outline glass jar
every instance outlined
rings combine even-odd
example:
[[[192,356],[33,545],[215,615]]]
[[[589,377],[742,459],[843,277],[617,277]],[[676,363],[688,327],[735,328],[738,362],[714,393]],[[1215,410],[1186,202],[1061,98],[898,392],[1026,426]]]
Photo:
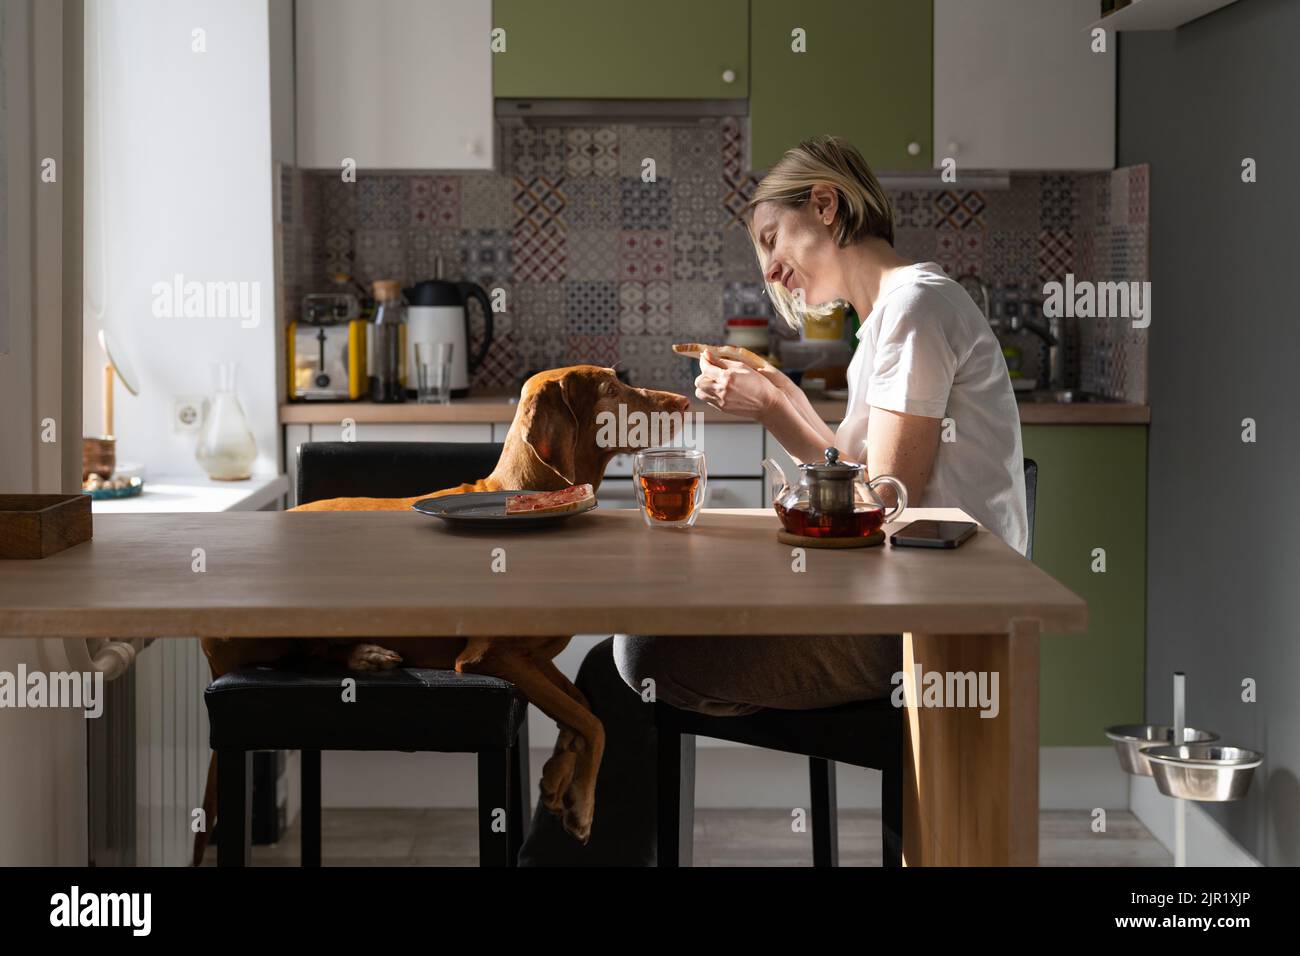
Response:
[[[767,358],[770,342],[769,319],[761,317],[737,316],[726,320],[726,333],[725,344],[745,348]]]

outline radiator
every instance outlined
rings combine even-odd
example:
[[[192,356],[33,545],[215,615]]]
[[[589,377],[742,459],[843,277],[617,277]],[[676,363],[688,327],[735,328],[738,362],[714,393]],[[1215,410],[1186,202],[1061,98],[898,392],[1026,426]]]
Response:
[[[99,866],[163,866],[188,865],[192,853],[192,811],[201,806],[209,756],[207,715],[201,695],[209,680],[208,665],[195,638],[166,638],[153,642],[121,677],[105,683],[105,710],[102,718],[88,722],[90,863]]]

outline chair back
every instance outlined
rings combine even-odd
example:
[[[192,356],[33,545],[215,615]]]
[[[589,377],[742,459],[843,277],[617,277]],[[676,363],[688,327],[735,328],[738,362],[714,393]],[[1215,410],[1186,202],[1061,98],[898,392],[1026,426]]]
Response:
[[[1032,561],[1035,520],[1036,498],[1036,490],[1038,467],[1033,459],[1024,458],[1024,473],[1026,496],[1028,531],[1028,544],[1025,556]]]
[[[435,491],[484,478],[495,468],[503,447],[501,443],[483,442],[306,442],[297,449],[297,504],[304,504],[319,500],[342,497],[404,498]]]

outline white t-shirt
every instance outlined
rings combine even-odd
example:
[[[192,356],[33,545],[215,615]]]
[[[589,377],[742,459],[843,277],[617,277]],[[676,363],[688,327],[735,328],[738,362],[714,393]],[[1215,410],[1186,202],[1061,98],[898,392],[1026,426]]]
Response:
[[[929,484],[919,493],[909,488],[909,505],[920,507],[958,507],[1023,555],[1028,547],[1028,527],[1019,413],[1004,357],[987,320],[963,288],[947,276],[938,264],[924,261],[900,269],[888,276],[870,313],[857,332],[859,343],[848,369],[848,408],[836,435],[836,446],[848,460],[865,461],[869,407],[934,418],[952,418],[952,441],[940,440]]]

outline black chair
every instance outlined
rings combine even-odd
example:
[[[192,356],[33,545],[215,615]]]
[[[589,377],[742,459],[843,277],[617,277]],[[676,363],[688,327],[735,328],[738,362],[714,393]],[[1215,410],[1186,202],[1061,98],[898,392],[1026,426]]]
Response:
[[[226,674],[211,684],[204,694],[210,722],[210,742],[218,761],[218,866],[245,866],[250,858],[251,755],[254,750],[300,750],[302,755],[302,866],[321,865],[321,750],[349,750],[476,753],[478,766],[479,847],[481,866],[515,866],[527,819],[528,743],[525,697],[510,683],[494,677],[406,667],[380,672],[319,671],[257,667]],[[298,450],[298,503],[343,496],[406,497],[482,478],[494,468],[502,445],[486,443],[331,442],[302,444]],[[349,676],[357,681],[355,702],[341,703],[339,680]],[[498,808],[505,810],[505,830],[494,829]]]
[[[814,866],[838,866],[838,836],[835,763],[877,770],[882,772],[882,845],[884,866],[901,866],[904,710],[893,706],[888,698],[851,703],[831,708],[795,711],[768,709],[740,717],[719,717],[683,710],[661,702],[653,704],[658,747],[657,848],[659,867],[673,867],[692,864],[696,736],[710,737],[809,757],[810,813]],[[1037,475],[1036,462],[1024,459],[1029,540],[1027,557],[1032,557]]]

